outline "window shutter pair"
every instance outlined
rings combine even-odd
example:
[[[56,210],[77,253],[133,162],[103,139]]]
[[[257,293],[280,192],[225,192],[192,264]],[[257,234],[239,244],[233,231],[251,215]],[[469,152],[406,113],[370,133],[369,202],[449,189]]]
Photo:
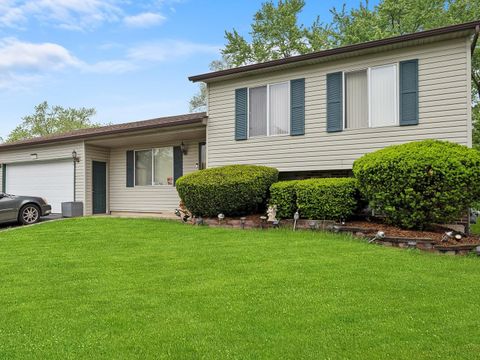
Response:
[[[173,148],[174,184],[176,183],[177,179],[183,176],[183,153],[180,146],[175,146]],[[135,182],[134,175],[134,151],[129,149],[126,153],[126,187],[134,187]]]
[[[293,136],[304,135],[305,131],[305,79],[296,79],[290,81],[290,135]],[[248,88],[235,89],[235,141],[246,140],[248,136]]]
[[[399,86],[400,122],[400,126],[413,125],[417,125],[419,121],[418,76],[418,59],[400,62],[400,82]],[[327,133],[343,131],[343,73],[341,72],[327,74]]]

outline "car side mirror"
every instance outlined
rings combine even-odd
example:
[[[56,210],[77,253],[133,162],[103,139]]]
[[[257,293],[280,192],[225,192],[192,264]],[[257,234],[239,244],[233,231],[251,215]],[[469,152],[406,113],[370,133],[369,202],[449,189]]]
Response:
[[[6,196],[5,195],[4,193],[0,193],[0,199],[2,199]]]

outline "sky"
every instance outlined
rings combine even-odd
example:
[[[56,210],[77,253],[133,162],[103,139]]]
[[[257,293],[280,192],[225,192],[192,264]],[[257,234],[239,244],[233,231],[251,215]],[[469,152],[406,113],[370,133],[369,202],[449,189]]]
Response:
[[[93,120],[100,123],[120,123],[186,113],[189,111],[189,100],[199,85],[190,83],[186,77],[208,72],[208,63],[220,57],[220,50],[225,43],[224,32],[235,28],[242,35],[248,36],[253,15],[260,7],[262,0],[29,0],[0,0],[0,137],[4,138],[21,122],[21,118],[34,112],[34,106],[44,101],[66,107],[93,107],[98,111]],[[318,14],[323,21],[331,21],[329,8],[342,6],[343,1],[320,0],[308,0],[299,20],[310,25]],[[358,6],[360,0],[346,0],[347,7]]]

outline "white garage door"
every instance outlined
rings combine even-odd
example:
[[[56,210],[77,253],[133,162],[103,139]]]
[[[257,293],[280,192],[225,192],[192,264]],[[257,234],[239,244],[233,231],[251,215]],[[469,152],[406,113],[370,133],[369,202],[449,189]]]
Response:
[[[48,203],[52,206],[52,213],[61,213],[61,202],[73,201],[73,188],[74,184],[73,177],[73,165],[72,161],[56,161],[54,162],[49,162],[22,164],[11,164],[7,165],[6,178],[6,192],[10,194],[42,197],[47,199]]]

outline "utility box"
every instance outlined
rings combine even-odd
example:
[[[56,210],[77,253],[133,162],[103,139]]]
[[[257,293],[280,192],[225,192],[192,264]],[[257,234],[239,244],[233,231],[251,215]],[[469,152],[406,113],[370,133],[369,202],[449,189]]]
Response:
[[[83,216],[83,202],[64,202],[60,205],[62,205],[62,217],[66,218],[81,217]]]

